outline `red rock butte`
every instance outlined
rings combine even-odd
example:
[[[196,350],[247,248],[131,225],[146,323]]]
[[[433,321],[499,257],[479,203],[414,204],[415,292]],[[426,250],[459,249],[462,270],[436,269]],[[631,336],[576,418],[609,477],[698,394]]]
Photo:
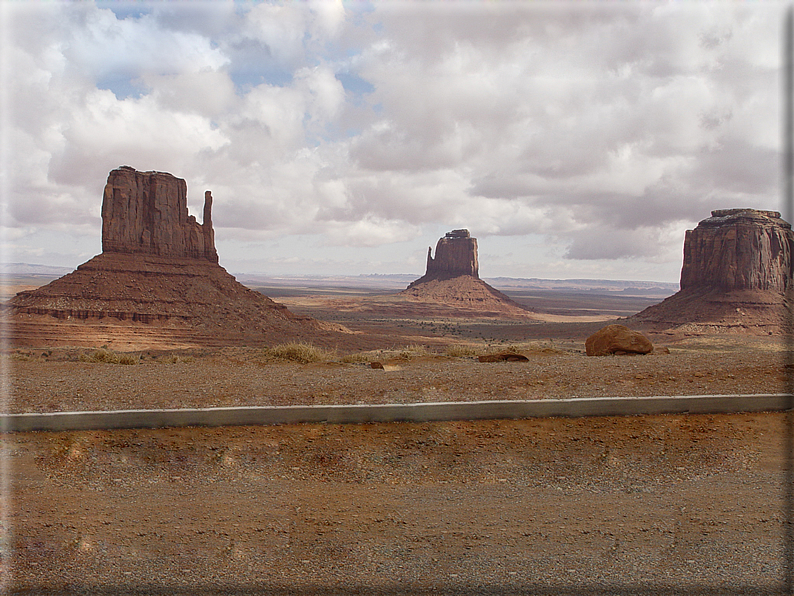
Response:
[[[212,196],[210,191],[206,191],[203,212],[203,224],[198,224],[194,216],[188,214],[186,181],[168,173],[158,172],[139,172],[126,165],[110,173],[104,191],[102,210],[102,253],[142,254],[181,258],[205,259],[214,263],[218,262],[211,217]]]
[[[785,332],[787,306],[786,293],[792,286],[792,251],[794,236],[790,224],[782,219],[779,212],[753,209],[727,209],[711,211],[711,217],[700,222],[696,228],[686,232],[679,292],[661,302],[644,310],[629,319],[658,328],[678,328],[683,331],[734,331],[776,334]]]
[[[205,195],[202,224],[188,213],[186,181],[164,172],[139,172],[127,166],[111,171],[104,191],[102,209],[102,253],[81,265],[73,272],[35,290],[20,292],[10,302],[11,324],[6,333],[12,344],[40,346],[52,345],[95,346],[107,344],[120,349],[175,348],[242,343],[253,345],[305,339],[321,344],[333,342],[343,328],[296,315],[267,297],[242,285],[218,263],[211,216],[212,196],[208,190]]]
[[[486,314],[526,317],[530,315],[529,311],[479,278],[478,244],[476,238],[472,238],[467,229],[458,229],[447,233],[437,243],[434,258],[432,254],[432,247],[428,249],[426,274],[413,282],[399,294],[414,301],[446,305],[461,309],[461,314]]]

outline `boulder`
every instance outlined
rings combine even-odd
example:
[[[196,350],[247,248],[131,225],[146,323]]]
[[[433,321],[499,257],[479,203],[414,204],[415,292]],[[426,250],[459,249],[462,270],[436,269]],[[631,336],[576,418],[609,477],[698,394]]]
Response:
[[[631,354],[647,354],[653,352],[653,345],[644,335],[625,326],[617,324],[613,324],[605,327],[588,337],[585,344],[586,354],[590,356],[601,356],[614,354],[618,355]]]

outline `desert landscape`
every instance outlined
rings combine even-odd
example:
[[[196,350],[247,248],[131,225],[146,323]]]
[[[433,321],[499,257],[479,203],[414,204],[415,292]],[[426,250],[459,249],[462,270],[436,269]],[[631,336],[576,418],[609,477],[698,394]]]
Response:
[[[15,433],[4,436],[6,471],[6,581],[11,593],[47,594],[436,593],[779,594],[784,580],[786,413],[756,413],[365,424],[310,424],[252,427],[141,429]],[[500,290],[478,278],[477,240],[457,229],[440,240],[424,276],[406,285],[400,278],[247,279],[247,288],[219,266],[211,228],[211,195],[207,193],[204,228],[175,211],[173,220],[187,222],[182,236],[169,232],[167,243],[142,244],[175,227],[167,220],[146,234],[131,233],[117,208],[107,205],[102,254],[62,278],[7,277],[6,294],[26,288],[7,304],[5,364],[10,383],[6,413],[240,406],[406,403],[528,399],[781,393],[786,389],[788,353],[784,341],[780,286],[788,283],[790,268],[760,265],[768,275],[731,276],[734,295],[706,276],[685,275],[709,250],[687,243],[683,289],[631,282],[504,280]],[[181,183],[170,175],[121,168],[109,176],[104,203],[143,201],[147,184],[179,200]],[[749,226],[749,239],[792,235],[779,216],[739,209],[704,227],[713,239],[737,226]],[[629,344],[614,346],[604,358],[585,355],[585,340],[610,323],[625,324],[650,347],[635,354]],[[695,287],[697,316],[687,312]],[[522,357],[488,362],[498,354]]]
[[[12,593],[201,594],[372,594],[434,593],[779,594],[783,569],[785,413],[348,425],[322,424],[246,427],[16,433],[5,437],[8,471]],[[670,353],[594,358],[584,355],[584,338],[614,318],[614,311],[649,299],[556,291],[569,314],[547,313],[551,322],[389,311],[390,297],[377,288],[350,290],[281,287],[280,301],[295,313],[342,325],[357,334],[389,339],[379,349],[345,344],[303,351],[276,350],[281,345],[130,349],[134,344],[67,346],[18,346],[5,355],[13,377],[9,412],[346,403],[399,403],[437,401],[781,392],[787,381],[782,337],[757,334],[647,334]],[[480,363],[476,356],[509,350],[526,355],[528,362]],[[134,365],[113,364],[113,357],[130,356]],[[385,362],[387,369],[372,369],[371,361]]]

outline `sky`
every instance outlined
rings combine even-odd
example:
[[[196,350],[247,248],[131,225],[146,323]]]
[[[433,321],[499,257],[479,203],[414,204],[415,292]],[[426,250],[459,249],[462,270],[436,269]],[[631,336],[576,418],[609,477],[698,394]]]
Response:
[[[619,279],[677,282],[680,274],[684,234],[715,209],[745,207],[780,210],[782,2],[579,2],[567,4],[521,1],[351,2],[0,2],[0,167],[2,255],[4,261],[75,267],[101,251],[101,199],[108,172],[122,165],[168,172],[187,181],[189,210],[201,220],[204,190],[213,191],[213,220],[220,262],[229,272],[292,275],[424,274],[427,251],[446,231],[466,227],[479,242],[480,276]]]

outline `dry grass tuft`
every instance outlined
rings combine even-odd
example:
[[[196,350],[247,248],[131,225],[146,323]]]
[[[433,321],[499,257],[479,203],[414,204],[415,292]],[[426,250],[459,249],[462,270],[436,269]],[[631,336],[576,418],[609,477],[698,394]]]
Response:
[[[374,351],[370,351],[358,352],[344,355],[341,359],[341,362],[349,364],[354,364],[369,363],[373,361],[377,361],[383,358],[383,351],[376,350]]]
[[[398,357],[404,360],[410,360],[414,358],[424,357],[430,355],[430,353],[425,346],[419,345],[411,345],[404,348],[399,352]]]
[[[426,347],[419,345],[412,345],[397,349],[386,349],[367,351],[348,354],[342,357],[341,361],[345,363],[369,363],[375,361],[393,360],[397,359],[404,360],[410,360],[416,358],[428,356],[432,354]]]
[[[292,343],[282,344],[269,348],[264,349],[263,354],[266,360],[279,360],[296,362],[304,364],[316,362],[324,362],[336,360],[337,356],[335,352],[316,347],[310,344],[294,342]]]
[[[457,358],[469,358],[474,357],[478,355],[478,350],[472,346],[456,344],[450,346],[446,348],[445,352],[446,356]]]
[[[140,360],[139,356],[131,354],[118,354],[109,349],[101,348],[89,354],[81,354],[79,358],[80,362],[101,363],[127,365],[134,365],[138,364]]]

